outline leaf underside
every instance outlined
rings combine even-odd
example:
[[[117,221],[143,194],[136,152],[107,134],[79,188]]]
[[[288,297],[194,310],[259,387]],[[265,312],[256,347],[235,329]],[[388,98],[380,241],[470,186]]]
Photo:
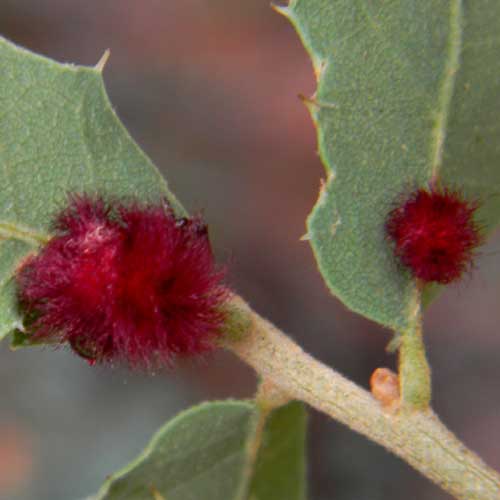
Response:
[[[500,182],[500,100],[499,96],[500,62],[498,51],[500,44],[500,2],[493,0],[481,2],[463,2],[459,0],[372,0],[292,0],[288,6],[279,9],[296,28],[312,60],[318,83],[316,94],[308,104],[317,131],[320,154],[326,169],[326,181],[308,221],[308,233],[319,268],[331,291],[351,309],[397,331],[406,327],[409,309],[415,294],[415,281],[396,261],[384,233],[384,222],[389,211],[413,189],[427,185],[431,179],[439,179],[444,185],[461,190],[468,198],[482,201],[477,218],[487,235],[498,223],[500,218],[500,198],[497,193]]]
[[[110,477],[104,485],[96,500],[222,500],[305,500],[305,467],[304,463],[305,411],[301,403],[292,403],[273,412],[266,423],[262,436],[260,448],[255,462],[251,463],[249,451],[254,443],[256,424],[259,414],[258,407],[253,402],[227,401],[203,404],[185,411],[161,428],[141,456],[122,471]]]
[[[23,259],[48,237],[51,217],[64,206],[68,192],[86,192],[92,194],[133,197],[147,202],[167,199],[178,213],[183,213],[183,209],[169,190],[165,181],[150,161],[131,138],[113,111],[105,91],[100,69],[58,63],[22,49],[0,37],[0,175],[2,187],[0,191],[0,339],[22,324],[16,305],[15,288],[12,277],[16,268]]]

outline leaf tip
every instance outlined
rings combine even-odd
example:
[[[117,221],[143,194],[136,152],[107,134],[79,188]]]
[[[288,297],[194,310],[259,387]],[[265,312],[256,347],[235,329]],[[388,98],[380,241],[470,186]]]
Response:
[[[100,73],[102,73],[108,61],[111,54],[110,49],[106,49],[105,51],[98,62],[95,66],[95,69]]]
[[[284,5],[280,5],[273,3],[271,3],[271,8],[276,12],[281,15],[282,15],[287,18],[291,18],[291,12],[289,7]]]

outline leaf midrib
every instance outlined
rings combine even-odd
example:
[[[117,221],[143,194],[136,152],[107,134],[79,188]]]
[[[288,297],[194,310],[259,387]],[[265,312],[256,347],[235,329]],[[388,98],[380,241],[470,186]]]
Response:
[[[245,461],[239,489],[234,500],[248,500],[249,491],[252,479],[255,473],[255,469],[259,452],[262,446],[262,440],[264,429],[270,415],[270,410],[264,408],[257,404],[257,412],[254,418],[253,424],[246,441],[245,446]]]
[[[452,0],[450,7],[448,50],[444,71],[444,75],[439,95],[439,110],[436,117],[436,123],[433,134],[434,140],[432,144],[431,162],[431,182],[436,180],[442,165],[444,146],[446,138],[447,127],[450,108],[455,86],[456,76],[460,67],[460,57],[462,50],[463,26],[463,9],[462,0]]]

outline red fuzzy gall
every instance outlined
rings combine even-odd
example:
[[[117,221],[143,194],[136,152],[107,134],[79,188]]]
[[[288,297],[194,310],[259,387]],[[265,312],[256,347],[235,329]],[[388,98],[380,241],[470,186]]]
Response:
[[[420,188],[413,192],[404,203],[390,212],[386,224],[387,235],[393,240],[395,254],[414,276],[424,282],[435,282],[446,284],[459,279],[465,270],[470,268],[474,254],[474,249],[482,242],[479,229],[474,219],[474,214],[478,206],[477,202],[467,201],[457,192],[446,189],[433,188],[427,189]]]
[[[211,350],[224,320],[222,306],[230,293],[222,283],[224,273],[215,266],[205,225],[198,219],[176,218],[171,210],[163,205],[146,206],[135,203],[109,202],[83,195],[71,197],[69,205],[54,221],[55,235],[38,255],[28,260],[17,274],[20,305],[30,319],[29,328],[36,340],[68,342],[76,352],[92,361],[123,361],[133,366],[152,367],[169,363],[174,355],[191,355]]]

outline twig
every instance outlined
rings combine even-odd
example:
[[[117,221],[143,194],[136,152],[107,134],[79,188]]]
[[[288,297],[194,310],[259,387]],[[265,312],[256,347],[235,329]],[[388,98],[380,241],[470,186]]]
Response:
[[[377,400],[368,392],[310,356],[278,329],[253,311],[240,298],[235,298],[232,304],[251,319],[249,330],[241,339],[228,340],[225,346],[251,366],[264,378],[271,381],[281,390],[295,399],[303,401],[383,446],[403,459],[424,475],[460,500],[500,500],[500,476],[485,464],[477,455],[470,451],[445,427],[431,410],[419,411],[402,410],[395,413],[385,411]]]

